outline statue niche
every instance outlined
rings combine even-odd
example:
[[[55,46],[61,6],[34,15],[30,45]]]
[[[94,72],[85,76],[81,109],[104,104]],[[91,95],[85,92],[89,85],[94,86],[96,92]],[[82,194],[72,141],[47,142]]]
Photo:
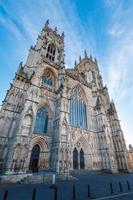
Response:
[[[21,133],[23,135],[28,136],[30,134],[32,125],[33,118],[32,115],[32,110],[29,110],[27,114],[25,116],[23,120],[23,122],[21,130],[22,130]]]

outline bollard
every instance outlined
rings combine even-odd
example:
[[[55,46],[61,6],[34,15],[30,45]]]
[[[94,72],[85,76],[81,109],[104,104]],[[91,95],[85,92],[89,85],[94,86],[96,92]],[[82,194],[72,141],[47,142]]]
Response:
[[[110,184],[110,191],[112,195],[113,193],[113,187],[111,182]]]
[[[36,189],[35,188],[33,189],[32,200],[35,200],[36,193]]]
[[[4,196],[3,200],[6,200],[7,199],[8,191],[9,190],[6,190]]]
[[[75,187],[73,184],[73,200],[76,200]]]
[[[55,181],[56,177],[54,173],[52,176],[52,185],[55,185]]]
[[[119,184],[120,192],[122,192],[122,186],[120,181]]]
[[[130,187],[129,181],[127,181],[128,192],[129,191],[131,190]]]
[[[56,185],[54,188],[55,193],[54,194],[54,200],[57,200],[58,189]]]
[[[90,198],[90,185],[88,183],[88,189],[87,187],[88,191],[88,198]]]
[[[55,181],[56,183],[56,175],[54,174],[52,174],[52,183],[50,187],[52,189],[54,189],[56,186]]]

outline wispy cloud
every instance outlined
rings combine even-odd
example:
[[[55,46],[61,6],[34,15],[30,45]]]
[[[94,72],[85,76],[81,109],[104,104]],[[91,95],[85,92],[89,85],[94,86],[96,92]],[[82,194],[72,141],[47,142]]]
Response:
[[[108,47],[106,50],[106,59],[102,61],[101,57],[101,61],[106,70],[106,74],[105,78],[110,92],[111,97],[114,99],[117,105],[118,113],[122,122],[122,127],[124,131],[127,144],[131,142],[133,138],[131,132],[132,134],[132,126],[133,122],[132,118],[133,106],[133,93],[132,95],[133,87],[133,62],[132,58],[133,52],[133,27],[132,23],[133,15],[133,4],[128,4],[127,1],[116,1],[118,0],[113,1],[107,0],[106,2],[106,6],[108,13],[108,19],[107,33],[109,42],[108,43]]]
[[[109,34],[110,34],[115,37],[119,37],[120,35],[124,33],[125,29],[125,27],[124,27],[120,24],[115,24],[111,29],[110,31],[109,29]]]
[[[10,29],[10,32],[14,35],[15,35],[16,38],[19,39],[21,38],[22,40],[22,34],[14,22],[14,20],[9,14],[6,8],[4,7],[6,6],[0,5],[0,11],[1,9],[0,16],[0,21],[1,25],[5,26],[9,31]]]
[[[133,77],[132,56],[133,48],[133,42],[132,44],[133,38],[133,31],[132,20],[131,22],[130,17],[132,14],[132,7],[127,10],[126,10],[123,3],[117,0],[117,4],[115,10],[113,10],[113,14],[111,11],[110,22],[110,24],[108,28],[109,29],[108,33],[110,34],[110,45],[108,49],[108,59],[107,64],[109,69],[108,72],[108,83],[111,93],[112,96],[117,99],[125,98],[131,94],[129,91],[129,85],[130,85],[130,89],[132,89],[133,91],[133,86],[129,84],[133,81],[133,78],[131,78],[131,76]],[[129,20],[127,22],[127,16]]]
[[[63,31],[65,32],[65,36],[66,64],[68,66],[73,66],[74,62],[74,59],[78,58],[83,52],[85,48],[90,52],[94,53],[95,42],[94,33],[92,29],[92,23],[90,19],[88,19],[88,23],[86,27],[83,27],[82,21],[78,15],[74,1],[73,2],[69,0],[67,1],[63,1],[57,0],[45,1],[45,11],[44,8],[44,2],[43,0],[39,0],[38,7],[34,7],[34,3],[31,10],[31,4],[27,2],[24,2],[22,7],[19,11],[19,6],[18,9],[19,15],[19,19],[24,30],[33,42],[37,36],[39,31],[40,31],[40,27],[42,27],[42,21],[44,25],[44,23],[47,18],[49,18],[52,26],[58,26],[59,30],[59,31]],[[9,28],[17,34],[19,33],[19,31],[15,25],[13,23],[11,19],[10,20],[6,20],[7,26],[10,25]],[[85,36],[89,33],[89,38]],[[65,10],[67,7],[67,13]],[[25,11],[28,10],[28,12]]]
[[[53,27],[58,26],[60,31],[64,31],[66,36],[65,37],[66,64],[67,65],[72,67],[74,63],[74,59],[78,58],[81,53],[82,55],[85,48],[90,52],[97,54],[95,32],[93,24],[91,17],[88,16],[88,23],[84,26],[76,9],[75,1],[63,1],[57,0],[45,1],[45,10],[44,7],[44,0],[38,0],[38,7],[33,0],[32,9],[31,8],[31,1],[23,1],[23,7],[21,3],[17,5],[16,19],[15,17],[7,5],[1,5],[4,13],[0,18],[1,23],[9,29],[18,39],[22,39],[24,35],[29,36],[30,42],[35,40],[42,26],[47,18],[49,18]],[[111,0],[103,0],[106,6],[110,13],[108,29],[108,33],[110,36],[110,44],[107,53],[106,65],[108,66],[108,76],[107,82],[108,82],[112,97],[118,96],[122,98],[125,97],[129,87],[128,80],[129,73],[132,74],[131,64],[132,62],[132,53],[133,47],[132,43],[133,37],[133,33],[132,22],[129,18],[133,8],[124,9],[123,1]],[[13,22],[18,20],[19,16],[19,23],[21,23],[21,29]],[[66,13],[65,8],[68,8]],[[128,17],[128,21],[126,20]],[[85,36],[89,35],[89,37]]]
[[[19,52],[22,51],[22,58],[26,58],[26,51],[30,45],[34,44],[39,33],[46,20],[50,19],[50,26],[54,28],[56,26],[59,28],[58,33],[65,32],[65,42],[66,66],[73,67],[74,63],[74,60],[83,55],[84,49],[93,55],[96,55],[101,65],[102,72],[105,76],[104,77],[105,81],[108,85],[111,96],[120,106],[121,102],[125,107],[127,99],[129,100],[128,104],[133,105],[133,96],[131,91],[133,91],[133,69],[132,65],[133,39],[133,27],[132,23],[133,15],[133,4],[128,5],[127,1],[121,0],[111,0],[91,1],[95,2],[91,8],[90,1],[86,1],[86,6],[82,1],[79,7],[77,8],[77,4],[81,1],[75,1],[69,0],[65,1],[59,0],[37,0],[10,1],[2,0],[0,6],[0,22],[4,27],[8,33],[14,36],[12,40],[16,39],[16,43],[13,41],[14,46],[11,48],[18,48],[18,44],[17,41],[21,41],[22,46]],[[84,9],[79,9],[80,6],[87,7],[86,16],[84,13]],[[80,16],[83,15],[85,20]],[[98,5],[96,9],[96,4]],[[98,13],[98,9],[100,9]]]

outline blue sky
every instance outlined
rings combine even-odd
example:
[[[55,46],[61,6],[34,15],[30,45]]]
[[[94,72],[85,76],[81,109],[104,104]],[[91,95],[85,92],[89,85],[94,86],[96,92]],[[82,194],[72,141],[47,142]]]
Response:
[[[132,115],[133,111],[133,0],[37,0],[0,0],[0,104],[1,104],[13,78],[20,61],[25,62],[31,45],[35,44],[36,39],[47,19],[50,19],[50,26],[53,27],[57,26],[59,33],[65,31],[65,42],[66,66],[73,67],[74,65],[74,60],[81,56],[82,58],[85,48],[89,54],[91,54],[97,58],[104,82],[108,87],[111,99],[114,99],[118,111],[118,115],[122,126],[127,144],[133,144],[133,119]]]

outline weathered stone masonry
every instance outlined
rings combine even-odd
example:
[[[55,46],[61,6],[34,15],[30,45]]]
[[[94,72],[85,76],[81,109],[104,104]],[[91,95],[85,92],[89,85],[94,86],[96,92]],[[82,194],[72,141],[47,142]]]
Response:
[[[102,79],[99,70],[97,60],[92,58],[92,56],[88,56],[86,52],[83,59],[79,58],[79,63],[75,63],[75,67],[65,69],[64,42],[64,32],[61,36],[57,33],[57,29],[53,30],[49,27],[48,20],[37,39],[36,45],[30,48],[28,57],[25,65],[21,62],[15,76],[13,82],[8,90],[0,112],[0,169],[2,173],[16,173],[20,172],[24,173],[28,171],[38,171],[50,169],[54,169],[58,172],[67,172],[73,169],[106,170],[113,172],[124,171],[129,170],[128,161],[128,153],[115,106],[114,102],[110,100],[107,87],[103,86]]]

